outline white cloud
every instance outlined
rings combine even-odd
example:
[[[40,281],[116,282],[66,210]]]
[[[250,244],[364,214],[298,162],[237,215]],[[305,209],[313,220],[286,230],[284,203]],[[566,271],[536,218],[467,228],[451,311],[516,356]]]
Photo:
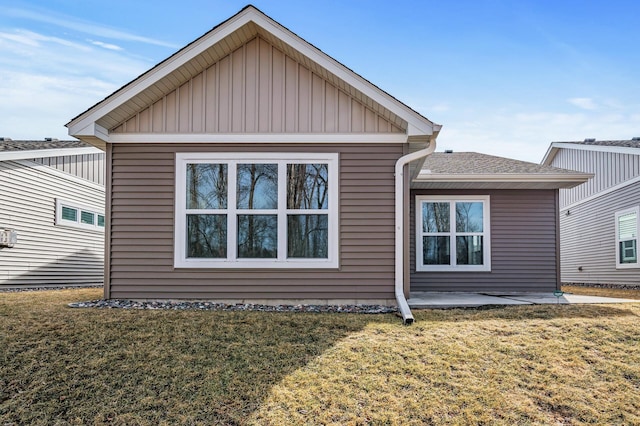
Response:
[[[603,140],[618,139],[626,139],[640,135],[640,105],[626,105],[623,114],[618,110],[602,114],[591,111],[572,113],[536,111],[532,112],[499,110],[489,108],[469,110],[461,114],[457,112],[441,119],[444,125],[437,141],[438,151],[449,149],[456,151],[473,151],[534,162],[540,162],[552,141],[576,141],[592,138]]]
[[[92,44],[101,47],[105,49],[117,51],[121,51],[124,49],[123,48],[117,45],[103,42],[99,41],[87,40]]]
[[[593,110],[597,109],[597,106],[593,99],[589,98],[577,97],[579,98],[571,98],[567,100],[570,103],[580,108],[587,110]]]
[[[32,10],[13,8],[0,8],[0,10],[4,15],[19,18],[24,18],[39,22],[51,24],[64,28],[83,33],[114,40],[130,41],[176,49],[182,47],[172,43],[141,36],[124,31],[97,24],[94,22],[88,22],[64,15],[48,13],[42,13]]]

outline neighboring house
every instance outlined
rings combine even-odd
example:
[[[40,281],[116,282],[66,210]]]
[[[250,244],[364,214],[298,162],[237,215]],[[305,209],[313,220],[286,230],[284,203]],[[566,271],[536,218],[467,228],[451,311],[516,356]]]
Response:
[[[553,142],[543,160],[543,164],[568,168],[594,174],[593,179],[574,188],[560,191],[560,208],[562,281],[566,283],[593,284],[640,285],[640,262],[638,258],[638,232],[640,225],[640,137],[629,140],[600,141],[593,139],[587,139],[581,142]]]
[[[99,150],[80,141],[62,141],[51,139],[40,141],[21,141],[0,137],[0,287],[90,285],[103,283],[104,234],[104,153]]]
[[[543,188],[540,196],[549,206],[526,213],[543,222],[544,232],[555,232],[555,188],[584,182],[584,176],[534,166],[533,174],[520,169],[514,181],[486,176],[486,182],[467,184],[453,181],[442,189],[409,192],[411,187],[447,184],[430,182],[434,175],[419,174],[424,158],[433,152],[440,127],[254,8],[249,6],[68,123],[69,134],[107,151],[107,185],[105,298],[166,299],[213,299],[225,301],[356,303],[397,303],[406,323],[413,321],[406,300],[416,277],[418,290],[432,288],[423,278],[460,277],[467,284],[433,287],[451,289],[556,289],[555,236],[546,241],[552,254],[535,264],[546,274],[519,287],[515,273],[493,286],[491,277],[504,274],[503,252],[532,243],[517,236],[490,239],[490,228],[513,212],[498,201],[502,195],[522,199],[518,192],[496,191],[503,188]],[[435,234],[424,236],[434,271],[410,271],[410,208],[417,194],[443,195],[433,201],[456,209],[458,199],[474,223],[465,232],[440,228]],[[462,240],[473,243],[463,266],[446,267],[445,249]],[[476,288],[469,281],[469,274],[487,276]],[[420,207],[429,206],[427,199],[419,198]],[[483,230],[474,228],[482,216]],[[516,261],[508,267],[517,271]]]

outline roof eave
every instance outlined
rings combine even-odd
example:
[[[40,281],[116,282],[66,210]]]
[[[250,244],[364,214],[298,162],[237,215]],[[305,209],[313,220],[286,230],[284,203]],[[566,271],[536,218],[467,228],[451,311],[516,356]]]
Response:
[[[183,65],[243,26],[251,22],[272,34],[320,65],[396,115],[408,122],[407,140],[424,138],[426,142],[440,131],[441,126],[432,122],[420,114],[326,54],[252,6],[248,6],[201,37],[174,54],[67,123],[69,134],[98,147],[95,137],[108,143],[108,129],[86,133],[88,129],[106,115]]]
[[[512,183],[516,186],[521,186],[524,184],[547,184],[559,188],[570,188],[584,183],[595,175],[584,173],[568,174],[548,174],[544,175],[540,174],[433,174],[421,173],[413,182],[417,184],[436,184],[440,183],[455,184],[489,184],[493,183],[502,185]]]

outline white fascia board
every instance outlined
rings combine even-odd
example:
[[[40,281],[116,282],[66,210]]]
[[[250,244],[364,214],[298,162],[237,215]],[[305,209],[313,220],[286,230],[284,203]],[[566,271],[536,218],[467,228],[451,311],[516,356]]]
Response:
[[[407,135],[400,133],[382,133],[368,134],[364,133],[330,134],[319,134],[263,133],[197,134],[138,133],[114,133],[109,136],[107,141],[111,143],[299,143],[303,144],[314,143],[407,143]]]
[[[88,137],[89,139],[93,138],[97,138],[107,143],[109,139],[109,131],[105,128],[99,125],[94,122],[92,122],[87,125],[83,127],[80,127],[80,124],[72,125],[68,127],[68,131],[69,135],[77,138],[81,140]]]
[[[298,36],[285,29],[279,24],[264,15],[256,13],[254,17],[254,22],[264,29],[291,46],[298,51],[366,95],[373,100],[407,121],[409,125],[414,127],[415,134],[431,135],[435,131],[439,131],[441,126],[437,125],[374,85],[323,52],[313,46]]]
[[[59,157],[64,156],[79,155],[103,153],[100,149],[93,147],[83,147],[79,148],[62,148],[48,149],[32,150],[14,151],[0,152],[0,161],[21,160],[40,158]]]
[[[300,52],[386,108],[405,120],[415,128],[416,133],[430,135],[435,131],[439,131],[440,126],[436,125],[407,106],[392,97],[327,55],[253,8],[248,8],[225,22],[213,30],[209,35],[197,40],[113,94],[108,98],[68,124],[70,135],[75,135],[78,129],[83,129],[107,114],[144,90],[220,41],[244,25],[251,21]]]
[[[550,182],[583,183],[594,176],[593,174],[580,173],[576,174],[548,174],[544,175],[530,174],[490,174],[438,174],[420,173],[414,182]]]
[[[559,149],[552,143],[547,150],[543,158],[540,163],[542,165],[551,165],[551,164],[557,153]]]
[[[625,154],[640,155],[640,148],[624,147],[617,146],[595,145],[588,145],[560,142],[556,143],[552,143],[551,148],[561,149],[560,148],[579,150],[589,151],[608,152]]]

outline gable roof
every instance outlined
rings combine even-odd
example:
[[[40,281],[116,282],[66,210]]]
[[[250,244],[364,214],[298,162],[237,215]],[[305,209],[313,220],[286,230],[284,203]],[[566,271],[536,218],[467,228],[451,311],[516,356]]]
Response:
[[[583,183],[594,175],[507,158],[472,152],[446,153],[432,153],[426,158],[421,171],[412,183],[411,188],[430,189],[545,189],[568,188]]]
[[[253,6],[249,5],[199,38],[92,107],[74,118],[66,125],[69,129],[69,134],[94,145],[101,146],[110,141],[110,130],[134,114],[149,106],[169,91],[178,87],[240,46],[258,35],[324,78],[391,120],[403,122],[408,140],[419,142],[434,140],[441,127],[409,107],[270,18]]]
[[[86,143],[78,140],[61,140],[50,138],[43,140],[14,140],[7,138],[0,138],[0,161],[40,158],[63,156],[101,153],[102,151],[93,147]]]
[[[551,164],[557,153],[561,149],[569,149],[595,151],[612,152],[640,155],[640,137],[635,137],[630,140],[604,140],[586,139],[583,141],[559,142],[552,142],[541,162],[542,164],[547,165]]]

